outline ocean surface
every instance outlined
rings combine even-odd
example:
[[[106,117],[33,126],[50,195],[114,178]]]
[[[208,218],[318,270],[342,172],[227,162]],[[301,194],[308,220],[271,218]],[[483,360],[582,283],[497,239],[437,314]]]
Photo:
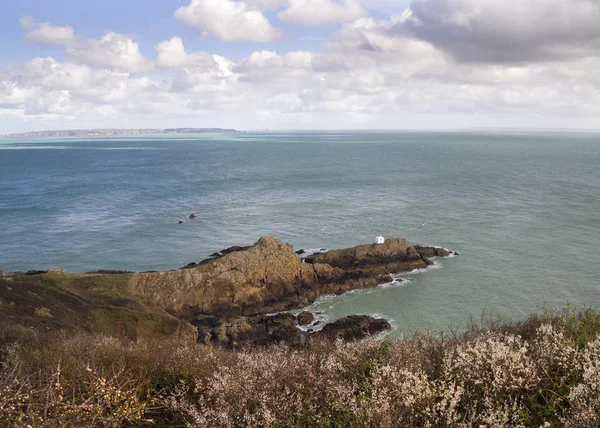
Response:
[[[393,336],[424,328],[444,329],[465,327],[470,317],[498,316],[517,320],[536,310],[560,308],[570,305],[600,306],[600,133],[500,133],[273,132],[81,139],[0,140],[0,269],[12,271],[61,267],[74,272],[98,269],[154,270],[176,268],[232,245],[250,245],[262,235],[271,235],[293,244],[296,249],[322,247],[333,249],[374,242],[376,235],[407,238],[413,243],[441,246],[459,252],[461,256],[440,260],[432,270],[401,276],[409,280],[398,286],[388,286],[320,299],[312,308],[332,320],[345,315],[359,313],[382,316],[393,322]],[[188,221],[191,211],[199,217]]]

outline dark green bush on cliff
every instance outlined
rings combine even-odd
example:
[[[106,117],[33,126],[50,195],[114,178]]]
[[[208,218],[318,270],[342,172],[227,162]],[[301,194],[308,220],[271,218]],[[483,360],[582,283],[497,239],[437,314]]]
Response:
[[[600,313],[591,309],[533,316],[521,323],[495,323],[471,328],[467,333],[450,337],[423,333],[396,340],[369,340],[357,343],[314,343],[304,349],[291,349],[286,347],[233,351],[186,344],[172,340],[132,343],[95,335],[41,335],[24,327],[4,325],[0,328],[0,426],[105,426],[310,427],[483,426],[492,427],[535,426],[600,426]]]

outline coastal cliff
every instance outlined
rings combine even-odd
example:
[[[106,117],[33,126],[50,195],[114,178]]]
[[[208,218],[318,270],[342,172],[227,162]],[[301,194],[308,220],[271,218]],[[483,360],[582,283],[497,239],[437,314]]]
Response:
[[[291,245],[271,237],[263,237],[250,247],[233,247],[214,254],[211,258],[179,269],[163,272],[115,272],[103,271],[86,274],[70,274],[60,270],[47,272],[33,271],[24,274],[3,272],[0,279],[0,314],[26,320],[33,325],[42,324],[48,328],[84,328],[134,338],[155,334],[193,336],[203,343],[235,344],[241,338],[243,343],[288,341],[295,344],[304,342],[305,338],[298,333],[296,317],[265,317],[266,314],[302,308],[312,303],[321,295],[340,294],[357,289],[374,287],[393,280],[390,275],[427,267],[432,263],[428,257],[447,256],[448,252],[437,248],[412,246],[406,239],[389,239],[383,244],[361,245],[351,248],[331,251],[299,258]],[[380,330],[390,327],[371,319],[361,319],[362,330],[371,332],[373,325]],[[362,337],[338,332],[335,337]]]

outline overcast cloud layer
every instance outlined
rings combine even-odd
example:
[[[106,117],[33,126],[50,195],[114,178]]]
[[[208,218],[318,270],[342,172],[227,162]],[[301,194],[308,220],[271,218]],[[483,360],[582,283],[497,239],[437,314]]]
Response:
[[[110,31],[97,38],[86,37],[86,29],[67,23],[44,22],[34,15],[20,17],[23,49],[33,46],[50,46],[55,54],[0,64],[0,133],[34,129],[101,127],[217,126],[245,129],[278,128],[296,129],[518,127],[573,127],[600,128],[596,118],[600,115],[600,6],[599,0],[413,0],[407,8],[385,16],[380,12],[391,10],[383,0],[191,0],[187,5],[173,10],[171,18],[183,30],[141,52],[145,39]],[[299,50],[297,41],[312,35],[327,34],[317,49]],[[204,40],[215,40],[207,50],[189,50],[187,44],[202,45]],[[237,56],[230,54],[240,48],[252,47],[253,52]]]

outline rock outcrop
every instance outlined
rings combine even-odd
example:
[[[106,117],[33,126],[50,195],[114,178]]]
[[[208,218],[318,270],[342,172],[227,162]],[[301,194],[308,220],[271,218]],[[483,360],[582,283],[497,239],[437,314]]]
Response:
[[[395,239],[387,239],[384,244],[359,245],[355,247],[346,249],[332,250],[325,253],[320,253],[309,256],[304,260],[308,263],[317,264],[326,264],[331,266],[348,270],[359,270],[368,271],[372,273],[399,273],[418,268],[426,267],[427,263],[414,246],[410,245],[406,239],[400,238]]]
[[[308,311],[297,318],[290,314],[266,315],[306,307],[322,295],[340,294],[356,289],[374,287],[393,280],[390,275],[426,267],[432,263],[430,258],[449,256],[448,251],[439,248],[412,246],[404,239],[389,239],[384,244],[362,245],[353,248],[330,251],[309,255],[303,259],[296,254],[292,246],[270,237],[262,237],[252,247],[232,247],[213,254],[209,259],[175,270],[163,272],[96,271],[85,274],[71,274],[62,270],[44,271],[34,270],[23,273],[0,272],[0,315],[44,328],[61,328],[97,330],[107,334],[132,338],[147,337],[157,334],[196,336],[200,342],[234,346],[252,343],[259,345],[281,342],[296,345],[304,343],[310,335],[298,329],[298,324],[309,325],[315,320]],[[349,318],[339,321],[310,337],[340,338],[354,340],[390,327],[382,320],[373,320],[366,317]],[[45,296],[42,306],[36,296]],[[19,285],[17,294],[10,288]]]
[[[358,315],[346,317],[324,326],[322,330],[317,332],[306,332],[299,329],[296,317],[289,313],[283,313],[274,315],[262,315],[247,317],[235,317],[222,320],[216,317],[204,317],[196,320],[195,324],[198,329],[198,342],[207,345],[211,344],[231,348],[254,346],[269,346],[282,343],[292,346],[301,346],[311,340],[333,340],[356,341],[390,329],[390,325],[385,319],[378,319],[363,315]]]
[[[302,326],[308,325],[312,324],[315,320],[314,316],[311,312],[307,311],[302,311],[297,317],[298,324]]]
[[[430,258],[439,257],[447,257],[451,254],[449,251],[442,248],[436,247],[431,247],[415,246],[416,250],[424,257]]]
[[[130,282],[130,292],[181,317],[192,319],[196,316],[209,314],[221,316],[254,315],[279,311],[304,304],[315,299],[319,293],[316,272],[313,266],[303,263],[295,254],[291,246],[273,238],[263,237],[253,246],[245,250],[233,251],[190,268],[156,273],[135,273]]]
[[[281,313],[273,316],[259,315],[248,317],[234,317],[223,319],[215,317],[200,317],[193,322],[198,329],[198,342],[208,345],[213,344],[233,348],[249,346],[265,346],[283,343],[293,346],[299,346],[305,344],[307,335],[297,328],[297,322],[295,316],[289,313]]]
[[[129,291],[177,316],[190,319],[199,315],[246,316],[277,312],[306,306],[325,294],[340,294],[356,289],[373,287],[391,280],[390,274],[405,272],[424,267],[432,263],[404,239],[391,239],[380,245],[363,245],[352,248],[312,255],[302,260],[295,253],[292,246],[271,237],[263,237],[251,247],[233,247],[214,254],[212,259],[190,264],[183,269],[164,272],[135,273],[130,282]]]
[[[390,325],[385,319],[375,318],[363,315],[352,315],[338,320],[325,326],[321,331],[314,335],[318,337],[333,340],[341,339],[345,341],[354,341],[363,339],[390,329]]]

